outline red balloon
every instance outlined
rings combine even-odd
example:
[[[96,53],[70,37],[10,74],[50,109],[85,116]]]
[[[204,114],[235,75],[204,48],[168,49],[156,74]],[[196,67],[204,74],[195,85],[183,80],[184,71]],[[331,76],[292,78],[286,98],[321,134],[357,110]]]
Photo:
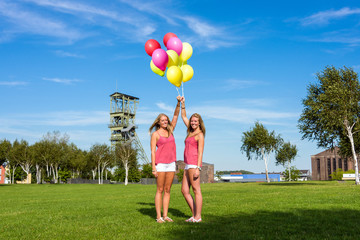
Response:
[[[158,41],[157,41],[153,39],[149,39],[145,44],[145,49],[146,53],[150,56],[152,56],[153,52],[157,49],[161,48],[161,47]]]
[[[169,39],[173,37],[178,37],[173,33],[170,32],[166,34],[163,39],[163,44],[164,42],[165,47],[167,47],[167,43]]]

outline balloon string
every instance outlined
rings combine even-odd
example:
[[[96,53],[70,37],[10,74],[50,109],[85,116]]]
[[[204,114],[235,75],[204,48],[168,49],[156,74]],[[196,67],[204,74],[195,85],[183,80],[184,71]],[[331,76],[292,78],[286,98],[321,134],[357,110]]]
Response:
[[[184,82],[182,82],[182,95],[184,98]]]
[[[179,97],[180,95],[178,88],[176,86],[176,89],[178,93]]]

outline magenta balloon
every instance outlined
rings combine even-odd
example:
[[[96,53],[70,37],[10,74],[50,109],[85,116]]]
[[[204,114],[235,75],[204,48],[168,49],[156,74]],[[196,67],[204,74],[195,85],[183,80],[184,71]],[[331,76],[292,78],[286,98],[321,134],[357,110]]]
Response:
[[[163,71],[165,71],[166,67],[168,63],[168,55],[165,50],[161,49],[157,49],[153,52],[152,56],[152,60],[155,66],[156,66]]]
[[[174,50],[180,57],[180,55],[182,51],[183,46],[181,41],[180,39],[176,37],[173,37],[169,39],[167,43],[167,49],[170,50]]]

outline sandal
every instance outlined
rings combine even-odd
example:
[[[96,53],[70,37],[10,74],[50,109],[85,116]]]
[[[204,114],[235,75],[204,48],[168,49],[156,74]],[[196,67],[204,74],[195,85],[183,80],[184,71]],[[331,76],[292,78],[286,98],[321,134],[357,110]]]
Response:
[[[169,222],[173,222],[173,220],[171,218],[167,217],[166,217],[162,220]]]
[[[195,218],[191,217],[188,219],[184,221],[187,222],[193,222],[195,220],[193,219]]]
[[[161,217],[157,219],[156,218],[156,222],[160,223],[164,223],[165,222],[163,218]]]
[[[197,223],[202,222],[202,219],[200,217],[197,221],[194,217],[192,222]]]

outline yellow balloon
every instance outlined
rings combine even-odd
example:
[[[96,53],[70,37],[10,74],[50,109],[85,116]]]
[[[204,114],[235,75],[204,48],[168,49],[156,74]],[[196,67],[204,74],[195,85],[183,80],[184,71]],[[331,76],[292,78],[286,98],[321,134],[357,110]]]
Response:
[[[165,52],[167,52],[169,60],[168,61],[167,67],[173,66],[177,66],[179,63],[179,57],[177,53],[173,50],[168,50]]]
[[[180,87],[182,82],[183,76],[183,74],[181,70],[178,66],[172,66],[168,68],[166,75],[169,82],[178,87]]]
[[[192,46],[189,43],[185,42],[183,44],[183,48],[181,53],[179,57],[180,57],[181,61],[185,62],[186,61],[192,56],[193,50]]]
[[[157,67],[155,65],[151,59],[150,66],[151,70],[155,73],[161,76],[162,78],[165,74],[165,71],[163,71]]]
[[[189,81],[193,76],[194,74],[193,68],[189,65],[183,65],[181,68],[181,70],[183,74],[183,76],[182,81],[185,82]]]
[[[182,61],[179,57],[179,66],[182,66],[187,64],[187,61]]]

